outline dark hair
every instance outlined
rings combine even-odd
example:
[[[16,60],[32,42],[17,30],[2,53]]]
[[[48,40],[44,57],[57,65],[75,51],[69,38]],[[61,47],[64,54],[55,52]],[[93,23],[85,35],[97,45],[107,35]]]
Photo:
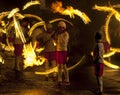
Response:
[[[95,36],[95,39],[96,41],[102,39],[102,36],[100,32],[97,32]]]

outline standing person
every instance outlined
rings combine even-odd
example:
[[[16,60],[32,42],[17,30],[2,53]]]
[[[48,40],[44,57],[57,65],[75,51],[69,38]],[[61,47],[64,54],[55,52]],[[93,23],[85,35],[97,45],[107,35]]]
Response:
[[[23,50],[23,46],[24,44],[21,39],[19,35],[18,37],[15,31],[15,30],[16,29],[12,30],[10,34],[9,41],[12,45],[13,43],[14,48],[15,62],[14,68],[16,75],[22,71],[23,67],[23,54],[22,56]],[[24,36],[26,40],[27,41],[29,37],[28,38],[28,34],[27,34],[29,29],[28,28],[29,20],[27,18],[23,18],[20,22],[20,26]]]
[[[38,41],[40,41],[40,43],[44,48],[44,56],[46,59],[45,64],[44,62],[45,70],[46,71],[48,71],[50,68],[50,64],[53,69],[56,65],[56,46],[54,44],[54,39],[53,35],[55,31],[53,29],[53,25],[49,23],[47,23],[46,26],[46,30],[41,34],[39,34],[41,35],[37,37]],[[56,80],[56,71],[54,71],[52,76],[54,81]],[[48,82],[49,78],[49,76],[48,73],[45,77],[45,81],[46,79]]]
[[[103,61],[104,47],[102,40],[102,36],[100,32],[97,32],[95,36],[96,45],[94,51],[94,59],[95,73],[95,77],[96,75],[98,89],[97,94],[100,94],[101,95],[103,91],[103,76],[102,78],[103,74],[103,65],[104,67]]]
[[[69,34],[67,30],[66,29],[66,23],[64,21],[60,21],[58,24],[58,27],[57,32],[58,32],[57,36],[56,49],[57,49],[56,54],[56,60],[58,68],[58,85],[62,85],[64,83],[66,85],[70,85],[69,77],[69,73],[68,72],[66,63],[67,61],[67,48],[69,40]],[[63,82],[62,74],[62,70],[64,72],[64,76],[65,80]]]

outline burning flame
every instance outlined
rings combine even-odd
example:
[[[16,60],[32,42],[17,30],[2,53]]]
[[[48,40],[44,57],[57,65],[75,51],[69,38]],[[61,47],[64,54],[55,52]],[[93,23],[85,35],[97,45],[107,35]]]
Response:
[[[37,57],[31,43],[30,44],[26,44],[24,45],[23,54],[25,59],[24,62],[24,68],[27,68],[28,66],[32,66],[31,67],[35,65],[38,65],[36,66],[41,65],[45,62],[46,59],[43,57]]]
[[[58,12],[63,15],[69,15],[71,19],[72,18],[75,18],[75,15],[79,16],[84,22],[85,24],[89,24],[87,23],[91,22],[89,18],[85,13],[80,11],[81,10],[75,9],[71,6],[68,6],[67,9],[63,8],[62,6],[62,2],[58,2],[58,1],[54,3],[52,3],[51,7],[54,13],[57,13]]]

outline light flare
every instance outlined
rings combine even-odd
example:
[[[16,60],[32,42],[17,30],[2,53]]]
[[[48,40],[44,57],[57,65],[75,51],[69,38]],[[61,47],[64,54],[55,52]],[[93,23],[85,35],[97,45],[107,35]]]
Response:
[[[120,69],[120,67],[116,65],[114,65],[114,64],[109,62],[105,60],[104,59],[104,64],[109,67],[115,69]]]
[[[115,52],[120,53],[120,48],[115,48],[111,47],[110,50]]]
[[[28,33],[28,34],[30,37],[32,33],[35,28],[39,26],[44,26],[45,24],[45,22],[43,21],[39,22],[38,22],[33,25],[30,29]]]
[[[120,20],[120,13],[117,12],[115,15],[116,18],[119,22]]]
[[[29,1],[31,2],[27,2],[23,7],[23,11],[24,10],[30,7],[31,6],[40,4],[40,2],[38,1]]]
[[[13,17],[16,13],[20,11],[20,9],[19,8],[15,8],[11,10],[7,18],[9,18]]]
[[[52,23],[63,20],[64,21],[68,23],[72,26],[74,25],[69,21],[63,18],[55,18],[57,19],[50,20],[49,23]]]
[[[107,58],[115,54],[116,52],[115,51],[111,51],[111,52],[106,53],[102,56],[105,58]]]
[[[23,43],[26,43],[26,40],[23,33],[19,22],[16,18],[17,17],[13,16],[14,24],[15,29],[16,33],[16,37],[20,38],[18,37],[20,37]]]
[[[58,12],[59,13],[63,15],[69,15],[71,19],[72,18],[75,18],[75,15],[79,16],[83,21],[86,25],[87,24],[90,22],[91,22],[91,21],[87,15],[83,12],[79,11],[81,10],[75,9],[71,6],[67,6],[67,8],[66,9],[62,7],[62,2],[57,2],[59,1],[52,3],[51,6],[53,12],[56,13]]]
[[[0,63],[4,64],[4,60],[2,56],[0,54]]]

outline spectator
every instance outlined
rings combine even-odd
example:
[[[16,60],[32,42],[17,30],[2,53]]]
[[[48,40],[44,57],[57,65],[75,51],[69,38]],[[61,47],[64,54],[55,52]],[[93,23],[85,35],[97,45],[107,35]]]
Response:
[[[94,62],[95,70],[95,74],[97,81],[98,90],[97,93],[101,95],[103,91],[103,76],[102,78],[103,74],[103,69],[104,63],[103,65],[104,60],[103,62],[104,47],[102,40],[102,36],[100,32],[97,32],[95,36],[96,45],[94,51],[94,56],[93,54],[94,58]]]
[[[67,48],[69,40],[69,34],[67,30],[66,29],[66,23],[62,21],[61,20],[58,24],[57,34],[58,32],[57,37],[56,47],[57,49],[56,56],[56,60],[58,68],[58,85],[63,85],[61,84],[70,85],[69,77],[69,73],[67,69],[67,63],[66,65],[67,59],[68,54],[67,56],[67,51],[68,49]],[[64,73],[65,80],[63,80],[62,75],[62,69]]]

